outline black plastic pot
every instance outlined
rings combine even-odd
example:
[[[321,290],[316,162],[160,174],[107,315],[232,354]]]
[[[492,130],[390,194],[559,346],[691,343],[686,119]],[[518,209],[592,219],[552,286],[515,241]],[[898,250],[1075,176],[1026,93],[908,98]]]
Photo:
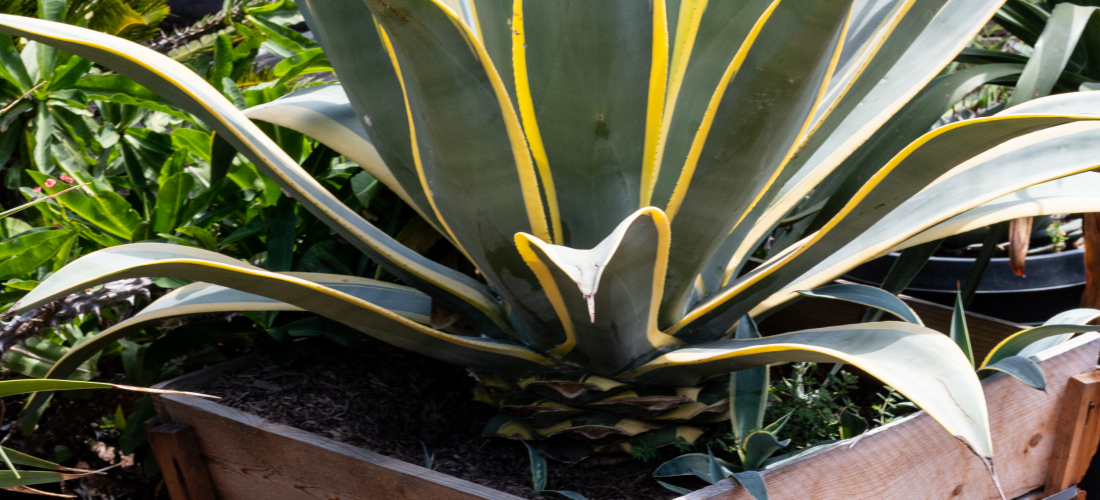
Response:
[[[969,310],[973,312],[1023,324],[1040,324],[1059,312],[1078,307],[1085,281],[1084,250],[1075,249],[1057,253],[1031,256],[1027,258],[1024,277],[1017,276],[1011,271],[1008,257],[992,259]],[[953,305],[957,287],[965,280],[974,262],[974,258],[932,257],[903,293],[908,295],[948,306]],[[893,253],[860,266],[846,274],[845,278],[856,282],[878,286],[899,254]]]

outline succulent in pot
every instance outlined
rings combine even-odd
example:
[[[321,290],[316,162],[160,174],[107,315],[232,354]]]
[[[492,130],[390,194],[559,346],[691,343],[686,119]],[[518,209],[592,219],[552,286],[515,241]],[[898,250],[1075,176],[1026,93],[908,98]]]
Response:
[[[56,378],[142,321],[201,312],[308,309],[395,345],[467,367],[483,382],[479,397],[502,408],[487,431],[531,439],[571,436],[604,451],[693,440],[705,423],[725,418],[728,395],[724,373],[790,361],[853,363],[911,398],[989,463],[993,454],[982,390],[970,362],[950,338],[914,322],[881,322],[801,331],[761,338],[730,338],[739,318],[765,315],[810,288],[970,211],[1042,214],[1047,206],[1030,202],[1029,189],[1065,186],[1071,212],[1100,207],[1100,174],[1084,173],[1095,165],[1100,97],[1085,93],[1034,100],[1000,115],[942,126],[910,144],[893,144],[887,123],[899,115],[949,105],[941,86],[967,87],[993,73],[931,81],[1000,6],[999,0],[800,1],[467,1],[466,20],[435,0],[304,0],[298,3],[341,83],[309,89],[243,112],[186,67],[122,39],[35,19],[0,16],[0,31],[53,45],[121,72],[197,116],[290,192],[302,205],[408,286],[349,276],[272,272],[205,250],[157,243],[121,245],[87,255],[44,281],[17,305],[24,310],[98,283],[134,276],[171,276],[201,281],[168,294],[140,313],[79,347],[53,369]],[[404,248],[340,202],[264,135],[248,117],[299,130],[353,159],[403,198],[477,267],[479,280]],[[741,267],[760,242],[832,171],[856,153],[876,171],[827,225],[747,273]],[[463,317],[463,327],[431,328],[433,302]]]

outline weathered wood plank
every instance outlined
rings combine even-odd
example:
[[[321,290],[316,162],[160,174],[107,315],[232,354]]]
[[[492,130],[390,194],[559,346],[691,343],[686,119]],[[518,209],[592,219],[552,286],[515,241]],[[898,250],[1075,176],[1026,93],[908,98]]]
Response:
[[[146,425],[146,433],[155,458],[164,478],[165,484],[170,496],[174,500],[217,500],[211,478],[196,440],[194,429],[187,425],[176,423],[159,424],[151,420]]]
[[[910,499],[995,500],[999,498],[982,463],[963,443],[950,435],[927,414],[921,412],[913,416],[870,431],[853,446],[850,441],[841,442],[765,473],[770,499],[775,500],[821,500],[863,498],[888,499]],[[1047,392],[1036,390],[1006,376],[997,375],[986,380],[984,384],[990,416],[998,474],[1008,498],[1015,498],[1044,486],[1066,388],[1071,376],[1094,371],[1100,349],[1100,334],[1090,332],[1036,356],[1048,380]],[[748,493],[727,480],[680,498],[680,500],[752,500]]]
[[[172,395],[160,395],[158,406],[162,418],[193,426],[219,500],[292,500],[337,499],[344,500],[411,499],[468,500],[472,499],[519,500],[514,496],[444,474],[283,425],[269,422],[259,417],[195,397]]]
[[[771,335],[812,328],[843,325],[860,322],[866,309],[864,306],[844,301],[807,297],[803,297],[771,315],[760,323],[761,334]],[[967,313],[967,322],[975,357],[980,360],[1003,339],[1027,327],[979,314]],[[949,332],[952,313],[951,308],[930,302],[902,295],[901,297],[918,315],[929,328],[942,332]],[[894,318],[886,315],[887,321]]]
[[[1046,495],[1052,495],[1080,482],[1095,452],[1100,434],[1100,370],[1071,377],[1066,387],[1062,412],[1059,417],[1055,443],[1050,459],[1050,467],[1044,491]]]

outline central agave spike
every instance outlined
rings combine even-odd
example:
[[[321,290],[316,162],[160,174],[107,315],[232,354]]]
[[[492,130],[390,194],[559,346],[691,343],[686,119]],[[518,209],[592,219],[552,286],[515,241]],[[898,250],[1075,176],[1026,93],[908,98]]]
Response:
[[[654,350],[678,342],[657,328],[657,316],[665,275],[670,237],[669,222],[663,211],[652,206],[639,210],[626,219],[609,235],[592,249],[582,250],[547,243],[533,236],[522,233],[516,235],[517,247],[545,291],[565,331],[565,341],[549,352],[553,357],[576,362],[603,376],[617,375]]]

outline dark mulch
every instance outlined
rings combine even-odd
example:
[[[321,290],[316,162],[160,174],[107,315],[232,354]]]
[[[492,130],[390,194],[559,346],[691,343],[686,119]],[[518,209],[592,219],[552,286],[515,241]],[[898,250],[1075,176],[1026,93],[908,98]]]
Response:
[[[462,369],[369,339],[362,348],[349,353],[326,345],[309,345],[289,368],[263,360],[246,370],[225,376],[200,391],[222,397],[219,403],[294,427],[420,465],[425,464],[424,449],[433,454],[437,471],[530,499],[563,498],[556,495],[539,495],[532,490],[529,461],[525,447],[519,441],[481,437],[481,428],[496,410],[470,398],[474,382]],[[666,500],[678,496],[658,485],[650,474],[662,462],[658,458],[645,463],[637,460],[611,465],[549,463],[548,488],[577,491],[592,500]]]

